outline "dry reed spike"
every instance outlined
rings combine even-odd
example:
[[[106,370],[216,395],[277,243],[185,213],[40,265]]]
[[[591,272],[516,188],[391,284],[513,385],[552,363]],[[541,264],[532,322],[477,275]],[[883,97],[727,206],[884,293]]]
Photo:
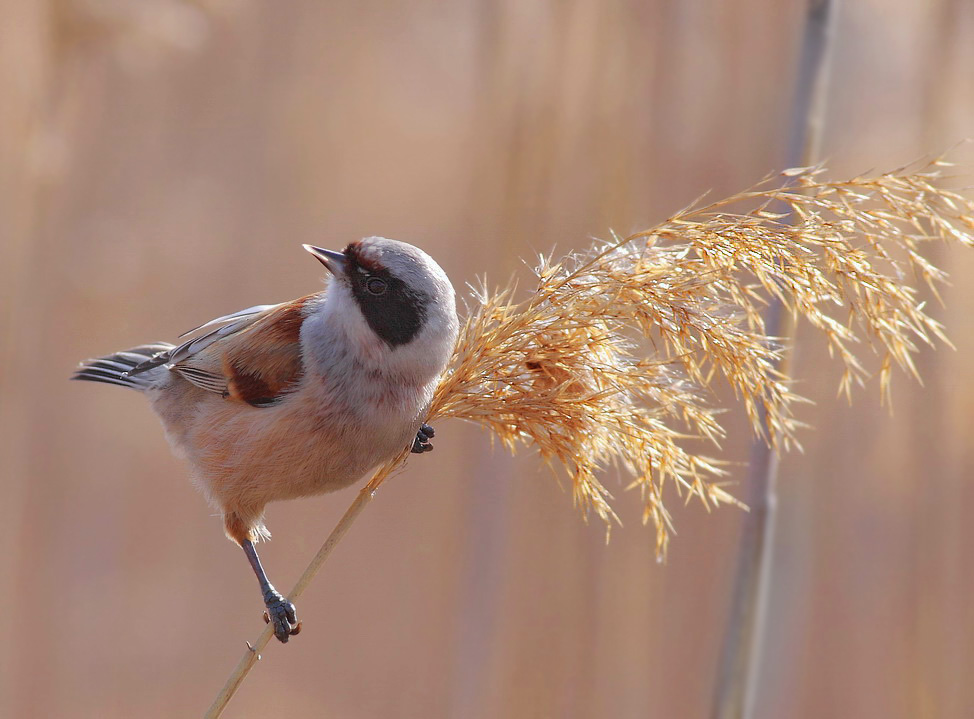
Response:
[[[541,256],[534,271],[534,284],[520,301],[513,286],[494,292],[476,290],[452,362],[434,397],[429,421],[454,417],[482,424],[510,450],[533,444],[554,470],[568,472],[575,501],[586,517],[593,512],[609,526],[615,521],[610,494],[597,477],[605,469],[616,466],[629,474],[645,501],[644,520],[655,523],[657,552],[664,555],[672,523],[663,501],[673,492],[713,505],[738,502],[721,486],[725,471],[719,462],[687,448],[689,438],[705,438],[716,444],[724,434],[709,388],[723,377],[735,391],[755,431],[777,449],[795,445],[799,424],[791,410],[802,399],[790,390],[789,378],[776,369],[782,347],[766,334],[761,309],[771,296],[820,331],[843,369],[838,388],[847,395],[869,375],[852,348],[862,344],[880,356],[879,382],[883,396],[888,396],[892,364],[916,374],[912,356],[919,344],[944,338],[941,326],[924,312],[913,285],[922,281],[935,288],[946,276],[919,254],[923,244],[934,239],[974,245],[974,202],[942,186],[942,158],[920,166],[840,181],[824,180],[822,167],[794,168],[729,198],[707,204],[697,202],[649,230],[602,243],[559,260]],[[404,455],[376,473],[333,531],[290,597],[304,590],[334,546]],[[206,717],[217,717],[256,660],[249,649]],[[266,631],[254,646],[258,653],[270,636]]]
[[[974,204],[958,194],[934,185],[944,161],[936,160],[920,168],[837,182],[821,180],[822,168],[798,168],[782,173],[791,183],[783,188],[773,178],[728,199],[683,210],[650,230],[600,244],[557,261],[542,256],[535,271],[536,283],[526,300],[513,301],[514,289],[475,293],[476,303],[463,328],[453,367],[444,379],[434,401],[430,419],[457,417],[483,424],[512,451],[520,442],[534,444],[546,460],[569,471],[577,505],[609,522],[614,516],[608,493],[596,476],[613,464],[627,469],[646,500],[644,517],[656,523],[658,552],[665,552],[670,521],[663,502],[671,485],[709,505],[734,501],[717,480],[725,474],[717,462],[683,448],[687,435],[718,441],[724,434],[707,389],[718,376],[727,380],[743,403],[755,432],[764,432],[759,409],[767,413],[767,441],[786,448],[796,442],[793,406],[799,399],[776,367],[781,347],[766,335],[761,309],[770,296],[820,330],[843,368],[839,389],[847,395],[869,375],[852,348],[864,342],[881,355],[880,386],[887,397],[892,363],[915,374],[912,356],[918,345],[943,336],[941,326],[924,312],[909,281],[914,278],[934,286],[945,276],[920,255],[920,245],[934,238],[973,244]]]

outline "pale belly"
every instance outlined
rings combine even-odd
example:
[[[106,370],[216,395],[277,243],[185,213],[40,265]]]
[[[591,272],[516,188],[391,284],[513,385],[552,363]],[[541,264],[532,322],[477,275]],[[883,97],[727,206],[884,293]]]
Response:
[[[310,397],[295,398],[276,407],[256,408],[225,400],[209,393],[199,397],[192,417],[180,416],[175,427],[161,411],[170,440],[190,463],[195,480],[211,502],[220,508],[247,507],[257,511],[269,502],[314,495],[341,489],[357,481],[372,468],[392,458],[410,444],[423,418],[426,403],[400,403],[369,414],[340,406],[329,412],[327,405]]]

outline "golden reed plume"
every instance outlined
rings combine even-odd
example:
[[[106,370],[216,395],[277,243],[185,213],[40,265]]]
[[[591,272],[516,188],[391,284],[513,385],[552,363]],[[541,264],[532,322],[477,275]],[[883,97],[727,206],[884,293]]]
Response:
[[[843,181],[823,181],[821,168],[797,168],[766,179],[748,191],[711,204],[696,203],[647,231],[601,243],[557,261],[543,256],[534,271],[537,283],[526,298],[517,302],[513,285],[495,292],[475,291],[451,369],[438,388],[430,418],[456,417],[482,424],[509,449],[532,443],[548,463],[566,469],[571,478],[575,502],[586,515],[591,511],[612,525],[611,495],[597,478],[600,470],[615,464],[631,474],[645,501],[644,521],[655,521],[658,554],[665,553],[671,523],[663,501],[671,486],[710,505],[736,501],[717,482],[724,472],[718,462],[687,448],[699,445],[687,439],[703,437],[715,443],[724,435],[709,387],[722,376],[744,404],[751,426],[777,448],[796,444],[792,405],[800,400],[778,368],[780,345],[766,334],[761,311],[770,295],[824,334],[831,353],[845,365],[839,389],[846,394],[869,375],[851,348],[864,341],[881,356],[880,383],[886,397],[892,362],[915,374],[912,352],[944,333],[917,299],[917,283],[934,287],[946,277],[920,254],[921,244],[934,239],[974,245],[974,202],[940,186],[942,159],[920,167]]]

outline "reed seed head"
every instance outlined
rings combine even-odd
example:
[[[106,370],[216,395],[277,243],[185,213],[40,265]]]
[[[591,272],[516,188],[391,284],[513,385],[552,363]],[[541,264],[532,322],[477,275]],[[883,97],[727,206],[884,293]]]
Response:
[[[510,450],[533,444],[551,467],[568,472],[576,505],[611,525],[616,519],[609,492],[598,478],[607,467],[616,466],[628,473],[645,501],[644,520],[655,523],[657,553],[665,553],[672,522],[663,502],[673,488],[710,506],[737,502],[722,486],[726,471],[719,461],[697,453],[695,437],[717,442],[725,435],[710,387],[726,380],[742,403],[753,430],[778,449],[796,445],[794,406],[800,400],[779,363],[782,345],[767,334],[763,310],[772,296],[819,331],[844,369],[838,388],[847,395],[870,375],[852,348],[865,345],[880,355],[879,374],[883,397],[887,396],[893,363],[916,375],[913,355],[920,345],[944,338],[941,326],[926,314],[916,295],[918,282],[935,288],[946,276],[921,255],[922,245],[932,239],[974,245],[974,203],[942,186],[941,168],[948,164],[938,159],[922,166],[843,181],[824,180],[822,167],[798,168],[768,178],[745,192],[708,204],[699,201],[646,231],[611,239],[558,260],[541,256],[534,270],[534,287],[521,299],[513,284],[499,290],[475,289],[451,368],[436,391],[430,418],[456,417],[482,424]]]

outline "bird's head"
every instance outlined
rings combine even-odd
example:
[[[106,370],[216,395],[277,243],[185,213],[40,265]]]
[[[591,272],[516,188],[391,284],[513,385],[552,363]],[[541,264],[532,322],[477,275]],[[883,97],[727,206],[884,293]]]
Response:
[[[369,237],[349,244],[341,253],[309,245],[303,246],[324,265],[334,277],[326,293],[325,307],[344,328],[350,339],[371,355],[390,358],[395,364],[428,363],[444,366],[452,352],[458,329],[454,289],[443,269],[425,252],[407,243],[378,237]]]

